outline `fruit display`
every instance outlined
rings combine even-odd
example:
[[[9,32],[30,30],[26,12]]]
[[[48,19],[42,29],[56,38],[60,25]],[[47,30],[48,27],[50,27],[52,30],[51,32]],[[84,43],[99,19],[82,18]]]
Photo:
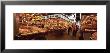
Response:
[[[42,33],[40,32],[44,33],[49,31],[60,30],[64,30],[70,28],[68,27],[72,27],[73,24],[70,22],[62,18],[57,18],[59,17],[45,19],[43,17],[44,14],[39,14],[35,13],[37,14],[31,13],[17,13],[16,17],[17,17],[16,21],[17,20],[18,24],[19,22],[19,28],[18,26],[19,30],[19,33],[22,35],[30,34],[37,33]],[[19,19],[18,21],[17,19],[19,18]],[[45,15],[47,15],[46,13]]]
[[[62,29],[66,29],[69,24],[68,23],[66,20],[59,18],[50,18],[48,19],[47,19],[45,23],[45,27],[49,29],[49,30],[53,30],[51,29],[55,30]]]
[[[41,29],[44,30],[44,29],[36,27],[35,24],[36,26],[38,22],[39,25],[41,23],[36,21],[44,19],[42,17],[42,16],[43,15],[31,13],[17,13],[16,17],[18,18],[16,20],[19,26],[18,29],[19,27],[19,32],[18,33],[22,34],[20,35],[25,35],[29,34],[38,33],[40,29],[41,31]],[[18,19],[19,17],[19,21]],[[37,23],[36,24],[36,22],[37,22]]]
[[[84,31],[97,31],[97,16],[93,15],[82,15],[81,24],[81,30]]]

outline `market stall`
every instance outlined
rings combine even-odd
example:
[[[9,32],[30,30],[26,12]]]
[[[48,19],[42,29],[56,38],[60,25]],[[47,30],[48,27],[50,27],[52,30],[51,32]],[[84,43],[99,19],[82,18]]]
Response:
[[[89,40],[87,39],[91,39],[90,38],[94,32],[97,32],[97,18],[96,14],[91,14],[87,13],[89,14],[84,14],[82,15],[81,24],[81,29],[80,29],[82,33],[83,38]]]
[[[40,14],[36,13],[35,14],[33,13],[19,13],[16,15],[19,19],[20,20],[16,20],[19,26],[17,26],[18,30],[19,30],[17,35],[16,36],[20,38],[18,39],[25,39],[23,40],[27,39],[25,40],[32,39],[40,39],[38,38],[42,37],[42,39],[47,39],[45,37],[49,35],[47,34],[52,34],[53,33],[63,35],[64,32],[68,30],[69,30],[73,31],[71,33],[75,31],[76,29],[75,23],[72,23],[62,18],[56,17],[54,17],[50,18],[50,17],[45,19],[43,16],[45,15],[46,16],[49,14],[42,14],[38,13]]]
[[[24,40],[34,40],[32,39],[37,40],[51,40],[52,38],[50,37],[54,37],[53,39],[58,39],[58,40],[61,39],[73,39],[77,37],[80,38],[80,37],[77,36],[82,36],[82,40],[84,37],[84,40],[94,39],[95,38],[91,38],[93,33],[96,32],[97,32],[97,16],[96,14],[86,13],[82,13],[80,16],[79,12],[77,16],[77,14],[75,14],[75,17],[73,13],[64,13],[66,14],[62,13],[64,14],[60,13],[16,13],[15,15],[14,13],[16,20],[16,28],[15,26],[16,30],[15,30],[16,32],[15,39]],[[77,17],[78,17],[79,21],[75,21]],[[66,38],[61,38],[63,37],[68,37]],[[61,37],[59,39],[58,38],[58,37]],[[49,16],[52,15],[54,16]],[[56,16],[57,15],[59,16]],[[68,38],[69,37],[71,38]]]

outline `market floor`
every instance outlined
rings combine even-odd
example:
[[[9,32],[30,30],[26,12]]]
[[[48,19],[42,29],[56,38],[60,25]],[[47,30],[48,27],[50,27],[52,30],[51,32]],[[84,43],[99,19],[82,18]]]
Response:
[[[69,34],[65,31],[66,32],[52,32],[45,34],[47,35],[39,36],[32,38],[32,40],[86,40],[90,40],[91,33],[83,33],[83,37],[84,39],[81,38],[80,31],[77,31],[76,35],[67,35]],[[15,36],[16,40],[19,39],[17,36],[16,38]],[[25,39],[24,38],[20,38],[21,39]],[[27,41],[27,38],[25,38],[26,39]],[[70,34],[71,34],[71,33],[70,32]],[[29,37],[29,39],[30,39],[30,38]],[[81,39],[79,39],[79,38],[80,38]]]
[[[80,35],[81,36],[78,30],[75,37],[75,35],[68,35],[67,32],[59,33],[61,34],[55,33],[51,33],[47,35],[46,34],[46,39],[49,40],[79,40]],[[90,40],[89,37],[91,36],[90,33],[84,33],[84,37],[83,35],[84,40]]]
[[[47,40],[78,40],[80,35],[79,35],[77,32],[75,37],[75,35],[71,36],[66,33],[68,32],[64,32],[60,34],[56,33],[53,33],[49,34],[46,36]]]

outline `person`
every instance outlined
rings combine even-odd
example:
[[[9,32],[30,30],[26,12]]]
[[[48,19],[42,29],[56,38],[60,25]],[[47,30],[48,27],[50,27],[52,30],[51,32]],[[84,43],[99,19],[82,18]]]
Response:
[[[80,34],[79,40],[84,40],[83,34],[82,30],[79,30]]]
[[[77,32],[79,28],[78,24],[77,26],[76,24],[76,22],[74,26],[73,25],[74,28],[73,35],[76,37]]]

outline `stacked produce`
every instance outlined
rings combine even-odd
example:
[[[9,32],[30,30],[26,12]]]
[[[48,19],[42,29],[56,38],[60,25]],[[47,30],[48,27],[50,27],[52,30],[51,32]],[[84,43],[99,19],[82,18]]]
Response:
[[[63,29],[67,28],[68,24],[69,23],[65,20],[60,18],[50,18],[48,19],[47,19],[45,23],[45,27],[49,29],[50,30],[54,30]]]
[[[18,13],[18,15],[16,16],[18,16],[20,20],[19,21],[19,26],[20,24],[19,29],[19,33],[22,35],[26,35],[35,33],[44,32],[47,30],[41,27],[43,26],[42,19],[43,19],[41,14],[37,14],[29,13]]]
[[[18,13],[17,15],[19,18],[19,22],[18,20],[19,24],[19,33],[22,35],[24,35],[36,33],[41,33],[39,32],[43,33],[42,32],[44,33],[49,31],[60,30],[64,30],[70,28],[68,27],[72,27],[73,24],[70,22],[62,18],[59,18],[55,17],[57,18],[52,18],[44,19],[42,14],[26,13]],[[46,15],[46,14],[45,13],[45,15]]]
[[[81,30],[84,31],[97,31],[97,16],[93,15],[86,15],[88,16],[84,15],[84,17],[82,14],[81,25]]]

